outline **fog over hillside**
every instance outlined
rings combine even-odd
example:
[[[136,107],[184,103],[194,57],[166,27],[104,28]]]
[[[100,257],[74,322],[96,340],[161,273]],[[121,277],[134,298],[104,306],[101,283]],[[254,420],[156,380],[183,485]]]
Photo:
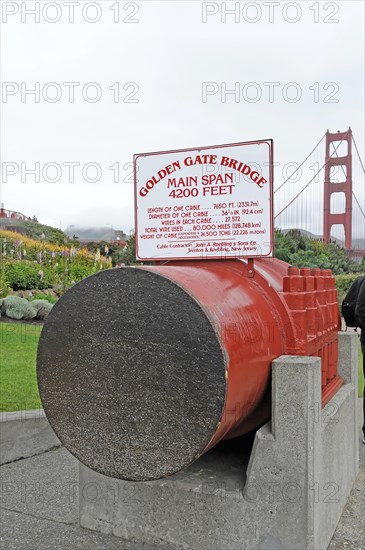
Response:
[[[94,227],[90,226],[90,227],[73,224],[68,226],[65,231],[68,236],[72,238],[74,235],[79,238],[80,241],[111,241],[115,240],[119,237],[121,239],[125,239],[129,237],[121,230],[117,230],[112,227],[112,225],[106,226]]]

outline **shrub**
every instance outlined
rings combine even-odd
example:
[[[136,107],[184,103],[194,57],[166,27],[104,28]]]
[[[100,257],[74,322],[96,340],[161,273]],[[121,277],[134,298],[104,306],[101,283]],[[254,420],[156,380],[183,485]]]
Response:
[[[11,288],[16,291],[19,290],[24,290],[43,289],[52,287],[54,282],[54,277],[51,271],[48,267],[37,264],[27,261],[14,261],[16,260],[8,262],[5,266],[5,275]],[[41,269],[43,273],[43,277],[42,280],[39,273]]]
[[[36,318],[42,320],[47,318],[49,314],[53,307],[53,304],[49,303],[47,300],[41,299],[37,299],[39,300],[34,300],[30,303],[33,308],[35,308],[36,312]]]
[[[44,294],[36,293],[30,298],[28,298],[28,301],[32,302],[35,300],[41,300],[46,301],[52,304],[55,304],[58,300],[59,299],[55,296],[50,294]]]
[[[29,290],[37,287],[37,285],[39,278],[38,272],[34,269],[33,265],[28,262],[13,262],[7,264],[5,269],[6,275],[10,285],[13,290]]]
[[[1,313],[3,313],[4,315],[7,306],[10,306],[19,302],[20,298],[16,296],[7,296],[7,297],[1,300]]]
[[[347,274],[343,274],[337,275],[335,276],[336,286],[338,294],[338,301],[340,308],[344,297],[351,285],[354,280],[362,274],[356,273],[349,273]]]
[[[123,260],[127,265],[136,263],[136,239],[135,234],[133,234],[128,241],[127,244],[123,250],[121,255]]]
[[[332,242],[327,244],[320,240],[308,237],[299,230],[292,230],[285,233],[275,228],[275,257],[299,267],[318,267],[322,269],[331,269],[334,274],[339,274],[361,271],[361,266],[348,258],[345,249]]]
[[[68,277],[69,281],[74,281],[75,283],[80,281],[85,278],[94,273],[94,269],[91,267],[84,265],[79,265],[76,263],[72,264],[70,264],[68,270]]]
[[[37,314],[37,310],[27,300],[14,296],[10,296],[3,299],[1,306],[1,311],[8,317],[12,319],[21,320],[19,319],[29,320],[35,318]]]
[[[2,264],[0,268],[0,298],[6,297],[9,293],[10,288],[9,286],[9,282],[6,276],[5,272],[5,268],[3,264]]]

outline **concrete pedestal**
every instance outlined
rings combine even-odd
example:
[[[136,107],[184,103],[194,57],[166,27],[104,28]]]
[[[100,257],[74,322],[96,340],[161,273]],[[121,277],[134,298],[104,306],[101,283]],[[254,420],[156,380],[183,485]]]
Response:
[[[80,526],[118,536],[129,540],[159,544],[161,548],[222,550],[265,549],[270,550],[303,549],[327,549],[358,471],[358,424],[356,416],[357,384],[357,335],[350,333],[339,333],[339,372],[345,383],[323,410],[321,406],[321,367],[319,357],[280,357],[272,363],[272,421],[263,426],[256,434],[250,456],[232,444],[229,451],[221,445],[213,449],[187,469],[168,478],[149,482],[128,482],[105,477],[80,464]]]

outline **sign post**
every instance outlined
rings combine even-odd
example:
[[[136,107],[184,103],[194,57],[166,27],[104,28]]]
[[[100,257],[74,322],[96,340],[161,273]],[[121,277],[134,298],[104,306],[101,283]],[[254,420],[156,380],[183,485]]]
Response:
[[[135,200],[136,216],[136,258],[142,261],[159,260],[220,259],[236,257],[267,257],[272,255],[274,238],[273,231],[273,146],[272,139],[234,144],[134,155]]]

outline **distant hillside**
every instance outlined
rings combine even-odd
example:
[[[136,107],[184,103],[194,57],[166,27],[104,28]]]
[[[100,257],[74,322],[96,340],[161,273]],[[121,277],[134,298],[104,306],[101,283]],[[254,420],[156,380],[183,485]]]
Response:
[[[308,231],[303,229],[294,228],[292,229],[284,229],[280,231],[284,234],[293,231],[300,231],[301,234],[311,239],[318,240],[322,240],[324,236],[314,234]],[[352,241],[352,245],[354,249],[358,249],[365,250],[365,237],[363,238],[354,238]],[[340,246],[344,248],[344,241],[333,236],[331,236],[331,240]]]
[[[67,235],[59,229],[47,225],[41,224],[36,221],[11,219],[12,218],[0,218],[0,228],[15,231],[36,240],[44,240],[48,242],[61,245],[68,239]]]

